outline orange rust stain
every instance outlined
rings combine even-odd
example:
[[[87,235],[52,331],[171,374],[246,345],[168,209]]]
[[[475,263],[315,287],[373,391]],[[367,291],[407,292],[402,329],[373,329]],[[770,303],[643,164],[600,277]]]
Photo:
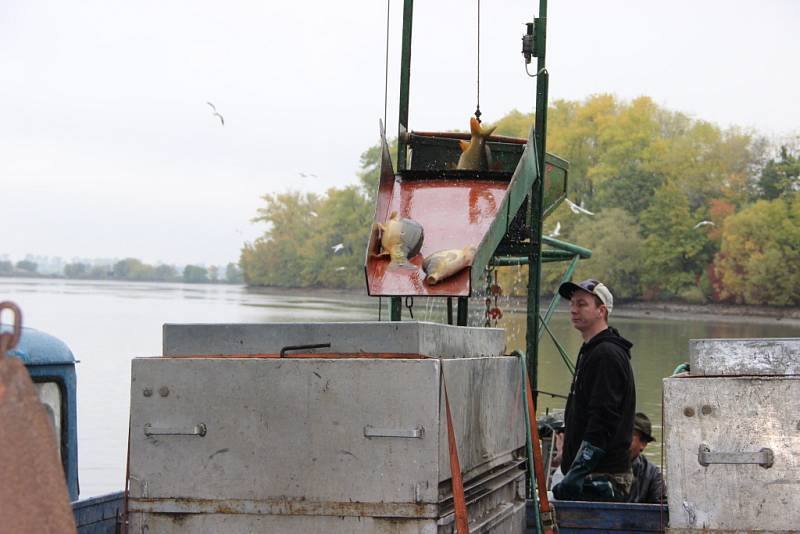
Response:
[[[396,182],[389,201],[388,212],[397,211],[401,216],[413,219],[420,223],[424,230],[424,241],[420,254],[409,260],[417,269],[390,269],[388,258],[368,257],[366,271],[369,295],[396,296],[412,295],[431,296],[469,296],[471,269],[466,269],[452,277],[433,286],[424,283],[424,273],[421,268],[423,257],[441,250],[462,248],[466,246],[478,246],[488,231],[507,192],[508,182],[485,180],[439,180],[433,181],[409,180]]]

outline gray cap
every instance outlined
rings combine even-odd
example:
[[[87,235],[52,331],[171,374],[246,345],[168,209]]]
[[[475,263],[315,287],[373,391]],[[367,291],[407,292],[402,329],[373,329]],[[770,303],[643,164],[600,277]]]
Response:
[[[559,294],[564,298],[570,300],[576,290],[581,290],[597,296],[606,307],[609,314],[613,311],[613,296],[608,288],[600,282],[594,279],[588,279],[576,284],[572,282],[564,282],[559,288]]]

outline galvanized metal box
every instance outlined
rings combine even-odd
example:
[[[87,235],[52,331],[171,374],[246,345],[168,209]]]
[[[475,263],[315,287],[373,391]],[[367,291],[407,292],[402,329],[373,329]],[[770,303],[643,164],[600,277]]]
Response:
[[[184,357],[138,358],[132,364],[130,476],[131,531],[165,532],[451,532],[454,526],[443,383],[449,395],[473,532],[524,532],[524,411],[521,401],[521,372],[517,358],[495,355],[502,353],[502,339],[494,330],[447,327],[443,325],[375,323],[369,327],[342,324],[310,325],[310,337],[303,337],[297,325],[165,326],[164,350]],[[342,354],[391,353],[389,358],[247,358],[247,354],[275,354],[286,344],[317,343],[327,336]],[[459,331],[486,355],[474,357],[459,338]],[[236,354],[242,357],[185,357],[204,354]],[[198,347],[198,331],[207,334],[206,343]],[[410,350],[430,356],[420,359]],[[450,357],[435,359],[436,351]]]
[[[800,377],[791,374],[798,364],[797,340],[693,340],[690,344],[692,376],[664,379],[664,435],[670,523],[670,532],[797,532],[800,527]]]
[[[731,376],[756,375],[761,376],[771,376],[800,375],[800,338],[770,338],[768,339],[699,339],[690,341],[690,366],[692,375]]]

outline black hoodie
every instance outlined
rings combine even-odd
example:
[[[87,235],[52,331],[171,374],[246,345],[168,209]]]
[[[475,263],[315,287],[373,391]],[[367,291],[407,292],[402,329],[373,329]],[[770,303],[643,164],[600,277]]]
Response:
[[[631,466],[629,454],[636,404],[634,379],[630,361],[630,350],[632,343],[622,337],[616,329],[609,327],[583,344],[580,350],[565,412],[565,436],[561,468],[566,475],[583,440],[604,450],[606,453],[594,472],[618,473],[627,471]]]

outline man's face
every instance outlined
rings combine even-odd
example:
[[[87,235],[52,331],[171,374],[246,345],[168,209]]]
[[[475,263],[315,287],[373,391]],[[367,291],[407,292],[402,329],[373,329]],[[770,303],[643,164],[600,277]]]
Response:
[[[570,316],[573,326],[578,330],[582,332],[592,331],[600,322],[605,322],[605,306],[597,305],[594,295],[584,291],[575,291],[570,300]]]
[[[631,460],[633,460],[639,456],[645,449],[648,443],[643,437],[639,431],[634,430],[629,451]]]

